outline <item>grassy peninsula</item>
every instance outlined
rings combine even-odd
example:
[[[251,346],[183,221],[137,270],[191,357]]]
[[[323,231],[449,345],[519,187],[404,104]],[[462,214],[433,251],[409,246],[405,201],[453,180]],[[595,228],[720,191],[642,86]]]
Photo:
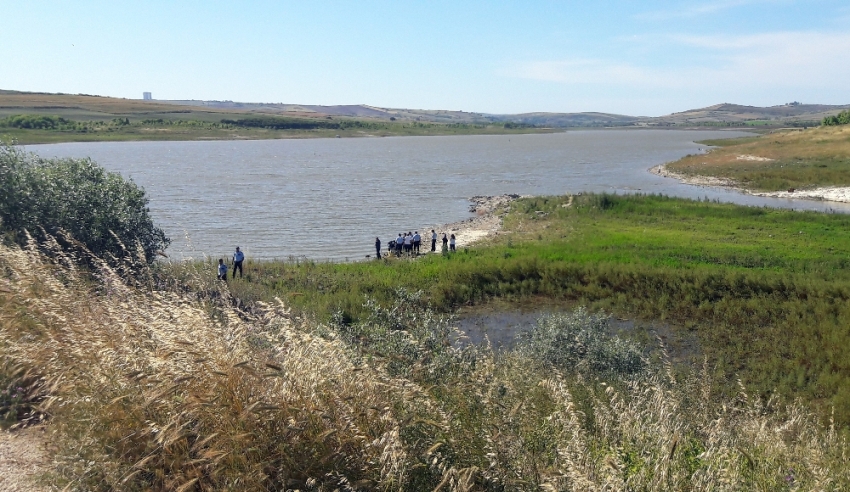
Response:
[[[793,190],[805,190],[822,187],[836,186],[845,187],[850,186],[850,125],[825,125],[803,130],[785,130],[749,138],[705,141],[700,143],[718,147],[705,154],[688,156],[666,166],[670,170],[688,179],[715,178],[730,186],[761,192],[771,192]]]

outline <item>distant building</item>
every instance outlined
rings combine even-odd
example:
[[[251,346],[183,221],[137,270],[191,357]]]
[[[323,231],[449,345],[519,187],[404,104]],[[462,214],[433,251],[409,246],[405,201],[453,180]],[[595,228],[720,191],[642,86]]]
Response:
[[[152,100],[152,93],[150,92],[143,92],[143,100]]]

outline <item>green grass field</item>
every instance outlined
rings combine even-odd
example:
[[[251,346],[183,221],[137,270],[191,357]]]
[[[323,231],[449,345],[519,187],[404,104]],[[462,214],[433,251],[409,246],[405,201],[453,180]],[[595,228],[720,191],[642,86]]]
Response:
[[[787,398],[802,397],[826,413],[833,407],[842,425],[850,424],[850,360],[844,355],[850,347],[850,216],[795,212],[650,196],[582,195],[568,208],[568,197],[547,197],[518,200],[504,220],[507,232],[489,243],[448,256],[431,255],[415,261],[394,259],[346,264],[303,262],[249,263],[245,280],[231,283],[233,294],[246,304],[278,297],[302,313],[328,320],[333,312],[343,321],[361,320],[366,296],[387,302],[398,287],[423,291],[430,304],[442,311],[498,303],[501,308],[520,308],[531,305],[568,306],[583,305],[633,319],[669,323],[679,335],[696,337],[704,355],[730,377],[738,376],[764,396],[775,390]]]

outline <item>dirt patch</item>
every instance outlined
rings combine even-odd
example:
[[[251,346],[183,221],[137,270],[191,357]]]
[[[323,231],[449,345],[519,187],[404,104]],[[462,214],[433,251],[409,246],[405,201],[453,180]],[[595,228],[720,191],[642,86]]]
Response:
[[[650,172],[663,177],[672,178],[686,184],[698,186],[709,186],[730,188],[744,192],[747,191],[737,187],[735,181],[727,179],[709,176],[690,176],[670,170],[664,163],[653,167],[649,169]]]
[[[737,155],[736,160],[750,161],[763,162],[769,162],[774,161],[774,159],[763,157],[745,154],[746,155]]]
[[[38,492],[50,490],[47,487],[37,484],[36,479],[47,471],[49,461],[46,445],[47,439],[45,426],[37,426],[11,431],[0,431],[0,490],[7,492]]]

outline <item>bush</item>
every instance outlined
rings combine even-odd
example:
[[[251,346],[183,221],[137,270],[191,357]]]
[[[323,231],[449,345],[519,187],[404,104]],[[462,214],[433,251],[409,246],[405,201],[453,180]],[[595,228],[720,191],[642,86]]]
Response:
[[[637,345],[621,338],[609,336],[610,326],[609,317],[590,314],[584,309],[580,308],[571,313],[542,316],[531,331],[523,334],[519,349],[534,359],[541,360],[560,370],[568,371],[591,371],[595,373],[612,373],[624,375],[632,375],[641,373],[646,369],[647,363]]]
[[[267,116],[256,116],[258,117],[235,119],[237,120],[227,119],[221,120],[221,123],[250,128],[264,128],[278,130],[302,130],[325,129],[336,129],[340,128],[339,123],[315,120],[304,120],[288,118],[283,118]]]
[[[32,129],[49,130],[60,129],[74,126],[75,122],[56,116],[34,115],[14,115],[0,120],[0,127],[5,127],[25,129]]]
[[[822,122],[822,126],[834,126],[841,125],[850,124],[850,110],[846,110],[836,115],[825,117]]]
[[[25,244],[30,233],[41,239],[46,239],[45,233],[62,237],[63,230],[97,256],[107,258],[122,258],[128,256],[125,247],[140,248],[146,262],[152,262],[156,254],[166,248],[170,242],[163,231],[154,225],[147,208],[148,200],[143,189],[115,173],[108,172],[89,159],[43,159],[31,154],[27,154],[9,144],[0,144],[0,225],[17,244]]]

